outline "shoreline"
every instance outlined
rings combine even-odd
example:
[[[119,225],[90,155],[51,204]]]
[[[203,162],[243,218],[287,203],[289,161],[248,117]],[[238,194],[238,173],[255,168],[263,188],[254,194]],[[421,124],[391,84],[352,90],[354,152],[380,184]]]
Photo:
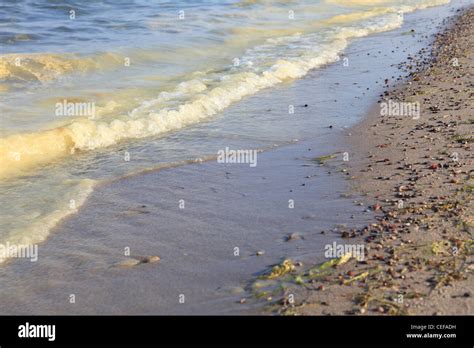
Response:
[[[221,121],[243,112],[252,117],[270,118],[273,111],[281,120],[291,103],[297,106],[295,121],[307,129],[295,144],[284,146],[259,154],[258,168],[218,164],[212,161],[132,175],[100,185],[77,215],[71,216],[56,227],[47,241],[40,246],[40,261],[36,267],[13,260],[8,267],[0,271],[6,281],[1,291],[7,294],[0,302],[4,312],[18,314],[16,293],[23,293],[25,299],[36,295],[37,303],[19,307],[31,313],[120,314],[261,314],[265,306],[251,298],[252,290],[245,287],[249,280],[267,266],[278,261],[280,254],[292,257],[300,270],[309,262],[323,261],[323,246],[340,239],[345,224],[365,225],[372,212],[361,212],[360,196],[348,194],[344,178],[337,173],[341,168],[332,166],[332,157],[327,153],[341,152],[350,125],[365,114],[365,110],[375,98],[384,72],[396,70],[388,66],[420,45],[421,34],[403,36],[409,26],[421,18],[420,33],[431,32],[429,14],[444,18],[439,9],[433,8],[406,17],[411,23],[395,31],[362,38],[348,48],[351,70],[336,63],[324,69],[312,71],[308,77],[293,84],[262,93],[225,112]],[[54,297],[65,298],[64,293],[75,293],[81,306],[72,307],[66,301],[56,301]],[[184,291],[190,305],[176,306],[176,297]],[[391,56],[388,47],[401,41],[403,51]],[[338,100],[323,99],[327,92],[325,85],[336,94]],[[178,209],[178,201],[183,198],[187,201],[185,213]],[[297,208],[291,212],[288,208],[288,199],[294,199]],[[234,258],[233,248],[238,245],[242,253],[240,258]],[[28,280],[20,281],[14,277],[18,274],[29,274]],[[124,257],[123,248],[131,246],[131,257]],[[53,274],[52,281],[44,280],[44,274]],[[246,145],[241,141],[233,147]],[[369,52],[372,64],[367,62]]]
[[[347,138],[352,150],[350,162],[330,161],[330,165],[341,168],[352,176],[352,192],[363,194],[366,206],[375,214],[374,222],[360,229],[348,229],[341,233],[347,243],[363,243],[366,257],[362,260],[338,258],[297,271],[288,266],[284,271],[280,284],[288,284],[287,289],[280,295],[279,304],[268,307],[270,312],[288,315],[470,315],[474,307],[473,290],[474,253],[473,249],[474,213],[472,194],[474,166],[471,145],[473,120],[469,104],[472,93],[473,54],[474,10],[472,6],[453,18],[448,18],[449,23],[435,38],[430,50],[424,49],[399,66],[409,73],[410,79],[400,85],[388,86],[393,82],[388,79],[387,90],[363,120],[351,129],[351,136]],[[421,104],[421,113],[418,119],[409,115],[381,116],[381,103],[389,100]]]

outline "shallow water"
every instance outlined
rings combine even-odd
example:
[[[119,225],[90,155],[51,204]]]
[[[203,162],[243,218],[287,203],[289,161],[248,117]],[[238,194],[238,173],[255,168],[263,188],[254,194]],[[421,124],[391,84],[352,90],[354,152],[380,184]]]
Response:
[[[443,4],[445,0],[389,1],[362,1],[328,0],[324,1],[231,1],[169,2],[65,1],[4,1],[0,8],[2,54],[0,58],[1,127],[0,152],[1,192],[0,241],[18,244],[30,244],[44,241],[54,226],[64,217],[77,211],[97,184],[142,170],[208,157],[226,146],[242,146],[260,148],[284,144],[293,139],[317,135],[326,122],[323,116],[279,117],[280,112],[288,112],[290,104],[297,110],[302,106],[291,100],[263,106],[260,114],[247,113],[244,109],[232,112],[232,117],[221,118],[225,109],[246,97],[282,86],[332,62],[336,62],[350,41],[356,38],[397,28],[403,23],[403,14],[419,8]],[[326,101],[333,100],[335,91],[316,85],[321,91],[312,103],[326,104],[321,108],[332,108]],[[62,104],[72,105],[71,113],[59,108]]]
[[[76,154],[21,179],[32,196],[41,192],[46,198],[56,183],[57,173],[66,168],[67,178],[97,178],[99,183],[79,213],[53,229],[49,240],[39,247],[40,258],[36,264],[25,260],[12,260],[0,271],[2,279],[0,306],[4,313],[55,313],[188,314],[253,312],[261,306],[250,301],[243,306],[237,302],[249,278],[283,256],[317,261],[327,240],[319,231],[350,220],[350,214],[358,215],[360,208],[340,196],[346,188],[338,173],[329,177],[324,167],[300,167],[308,162],[305,157],[324,155],[335,150],[345,151],[341,138],[346,128],[358,120],[377,97],[385,78],[398,75],[396,64],[425,45],[429,36],[454,7],[442,7],[419,12],[406,16],[405,27],[358,40],[347,49],[348,68],[340,61],[324,69],[312,70],[305,78],[293,83],[283,83],[234,104],[212,119],[160,137],[132,140],[101,149]],[[239,149],[264,148],[287,144],[294,138],[310,140],[312,152],[304,148],[308,143],[279,147],[262,155],[258,170],[266,180],[245,166],[217,166],[211,162],[200,165],[186,165],[178,168],[121,178],[134,171],[214,154],[226,146]],[[163,259],[157,266],[120,271],[111,266],[123,259],[124,246],[131,246],[133,255],[160,255]],[[306,237],[303,243],[284,243],[283,236],[295,231],[302,232]],[[290,195],[296,198],[298,208],[291,213],[285,206]],[[176,306],[177,294],[185,292],[189,301],[187,306]],[[176,202],[184,196],[188,205],[187,214],[178,211]],[[240,245],[244,253],[242,259],[233,259],[231,251],[235,245]],[[50,187],[33,184],[41,174],[50,181]],[[67,299],[70,293],[78,294],[78,305],[72,308]],[[129,162],[122,160],[125,150],[132,154]],[[254,252],[264,248],[265,256],[256,258]],[[70,197],[66,192],[61,196],[66,207]],[[295,105],[295,114],[287,114],[289,104]],[[54,199],[52,195],[44,204],[46,210]],[[416,34],[406,34],[413,28]],[[305,175],[316,175],[306,180]]]

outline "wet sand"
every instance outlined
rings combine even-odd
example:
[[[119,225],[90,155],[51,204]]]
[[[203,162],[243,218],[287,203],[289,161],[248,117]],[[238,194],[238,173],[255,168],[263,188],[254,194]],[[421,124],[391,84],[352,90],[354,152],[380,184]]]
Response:
[[[403,62],[399,67],[409,75],[408,83],[397,85],[389,76],[386,90],[366,118],[352,129],[352,135],[348,140],[352,147],[350,162],[342,163],[334,161],[327,164],[332,168],[344,168],[354,177],[353,191],[365,195],[365,204],[375,215],[375,220],[364,228],[344,231],[347,243],[364,243],[366,251],[365,261],[351,260],[326,272],[321,272],[321,264],[292,272],[290,277],[280,283],[294,283],[284,294],[280,293],[280,302],[272,308],[278,313],[311,315],[318,314],[355,314],[383,315],[387,314],[470,315],[474,309],[474,280],[472,276],[474,268],[473,240],[474,224],[473,189],[474,157],[472,153],[473,129],[472,75],[474,71],[474,8],[448,21],[445,30],[435,36],[433,44]],[[388,100],[399,102],[420,102],[421,108],[420,118],[403,115],[381,116],[381,104]],[[293,304],[287,302],[289,292],[298,300]],[[298,277],[304,280],[296,287],[293,280]]]
[[[344,243],[341,233],[347,225],[358,229],[371,221],[373,213],[357,203],[363,199],[356,190],[349,194],[352,172],[330,160],[323,161],[324,155],[335,154],[334,160],[341,162],[344,152],[354,153],[355,130],[348,129],[378,97],[387,71],[397,72],[396,65],[410,53],[414,54],[444,15],[442,8],[428,10],[407,16],[407,22],[401,29],[356,41],[346,52],[350,65],[349,69],[340,63],[313,72],[307,78],[274,91],[267,91],[242,103],[239,110],[255,114],[273,107],[283,95],[293,95],[301,117],[320,117],[323,126],[314,132],[319,136],[310,137],[259,154],[257,168],[251,168],[246,164],[220,164],[213,161],[148,172],[101,185],[92,195],[76,216],[67,219],[53,231],[51,238],[41,245],[38,264],[12,259],[0,272],[2,277],[0,306],[3,314],[248,314],[267,313],[266,303],[280,301],[277,297],[263,301],[255,295],[252,281],[273,264],[290,257],[298,270],[304,271],[306,264],[324,262],[324,246],[335,241]],[[323,108],[312,103],[322,88],[334,91],[334,101],[327,100]],[[289,209],[289,199],[294,200],[295,208]],[[71,293],[75,295],[75,304],[69,301]],[[179,208],[180,199],[184,199],[184,209]],[[126,248],[130,248],[130,256],[125,255]],[[409,32],[415,26],[419,32]]]

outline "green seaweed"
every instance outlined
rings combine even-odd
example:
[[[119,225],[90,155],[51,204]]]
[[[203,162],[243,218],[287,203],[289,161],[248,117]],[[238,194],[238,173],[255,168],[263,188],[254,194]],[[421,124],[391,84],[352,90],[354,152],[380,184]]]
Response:
[[[470,143],[474,141],[474,134],[467,134],[463,135],[457,134],[453,136],[452,139],[453,140],[459,143]]]
[[[335,158],[337,156],[334,154],[328,154],[330,155],[321,156],[313,158],[312,160],[316,162],[321,165],[325,164],[328,160]]]
[[[347,262],[351,259],[351,254],[349,253],[339,258],[335,258],[325,262],[310,269],[308,273],[308,278],[312,279],[327,275],[329,274],[332,268],[343,264]]]
[[[259,278],[266,279],[273,279],[278,278],[286,274],[287,274],[295,269],[295,267],[291,260],[287,259],[286,259],[281,263],[273,266],[269,273],[262,276]]]

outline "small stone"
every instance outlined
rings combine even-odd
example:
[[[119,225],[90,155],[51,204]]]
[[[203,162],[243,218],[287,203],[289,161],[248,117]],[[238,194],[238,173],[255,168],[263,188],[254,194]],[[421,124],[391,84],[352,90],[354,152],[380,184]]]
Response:
[[[135,266],[139,264],[140,262],[141,261],[133,258],[129,258],[129,259],[123,261],[115,265],[116,267],[121,268],[130,268]]]
[[[146,263],[156,263],[160,261],[162,259],[159,256],[155,255],[151,256],[149,256],[145,258],[143,262]]]
[[[300,240],[301,238],[301,236],[299,234],[295,233],[290,233],[292,234],[288,235],[286,241],[291,241]]]

